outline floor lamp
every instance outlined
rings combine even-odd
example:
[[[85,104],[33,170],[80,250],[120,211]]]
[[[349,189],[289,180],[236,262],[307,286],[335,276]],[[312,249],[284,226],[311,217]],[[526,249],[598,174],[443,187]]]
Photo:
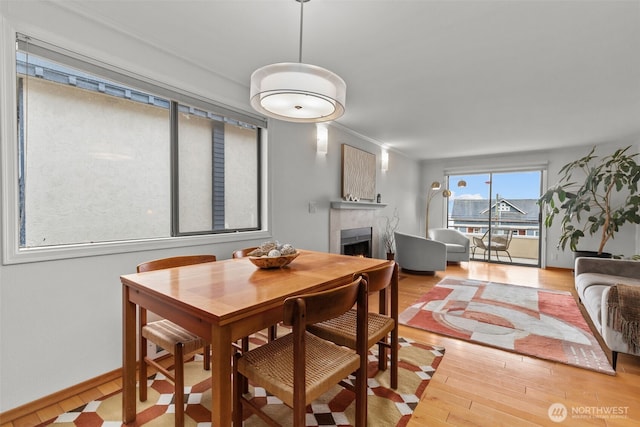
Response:
[[[426,208],[425,227],[425,237],[429,240],[428,230],[429,232],[429,211],[431,202],[436,195],[441,193],[444,199],[448,199],[452,194],[451,190],[444,188],[440,182],[434,181],[431,185],[428,191],[427,198]],[[460,180],[457,184],[458,187],[466,187],[466,181]]]

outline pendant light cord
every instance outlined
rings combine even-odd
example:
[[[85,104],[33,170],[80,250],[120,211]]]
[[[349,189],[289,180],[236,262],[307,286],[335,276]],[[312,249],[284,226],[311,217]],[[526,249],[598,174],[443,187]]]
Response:
[[[301,5],[300,16],[300,26],[299,47],[299,63],[302,63],[302,48],[303,28],[303,7],[304,3],[309,0],[296,0],[299,1]]]

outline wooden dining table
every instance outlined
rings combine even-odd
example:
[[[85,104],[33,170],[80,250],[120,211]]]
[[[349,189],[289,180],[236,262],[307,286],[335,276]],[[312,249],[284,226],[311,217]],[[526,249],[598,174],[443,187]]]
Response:
[[[259,269],[247,257],[121,276],[123,291],[123,422],[127,424],[136,421],[136,349],[137,345],[136,308],[140,306],[187,329],[212,344],[212,411],[212,427],[226,427],[231,425],[232,407],[232,343],[240,339],[282,321],[282,308],[284,300],[291,296],[328,289],[349,281],[354,273],[382,265],[386,260],[334,254],[300,249],[300,255],[287,267],[272,269]]]

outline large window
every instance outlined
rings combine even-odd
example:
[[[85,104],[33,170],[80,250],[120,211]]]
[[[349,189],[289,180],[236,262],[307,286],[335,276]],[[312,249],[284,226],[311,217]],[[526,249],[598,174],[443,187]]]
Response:
[[[542,169],[513,171],[449,175],[448,180],[449,187],[452,191],[448,206],[448,226],[466,234],[471,241],[472,259],[494,262],[504,262],[535,266],[539,266],[540,252],[540,209],[537,202],[541,192]],[[465,185],[458,186],[458,182]]]
[[[16,60],[18,124],[18,208],[19,248],[25,249],[106,242],[125,241],[257,230],[261,229],[260,176],[260,140],[264,122],[190,95],[122,73],[20,35]]]

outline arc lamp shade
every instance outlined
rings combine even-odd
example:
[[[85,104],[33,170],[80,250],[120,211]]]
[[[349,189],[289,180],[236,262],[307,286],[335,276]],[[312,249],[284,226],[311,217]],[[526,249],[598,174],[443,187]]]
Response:
[[[262,67],[253,72],[251,77],[250,94],[250,101],[253,108],[264,115],[281,120],[293,122],[321,122],[334,120],[342,116],[345,110],[346,90],[346,84],[342,78],[330,71],[318,66],[301,63],[277,63]]]

